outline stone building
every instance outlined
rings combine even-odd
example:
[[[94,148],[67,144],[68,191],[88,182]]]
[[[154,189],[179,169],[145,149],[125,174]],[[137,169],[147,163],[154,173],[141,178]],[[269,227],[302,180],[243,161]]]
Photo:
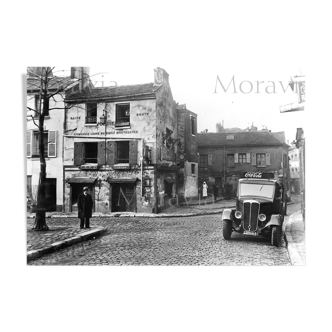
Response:
[[[236,194],[237,186],[237,181],[243,172],[252,171],[256,172],[260,171],[265,172],[278,172],[279,176],[283,176],[289,189],[288,146],[285,141],[283,132],[273,133],[267,130],[262,131],[253,131],[230,133],[203,133],[197,134],[197,143],[199,155],[199,187],[204,181],[208,183],[210,192],[212,193],[212,187],[215,183],[219,189],[219,195],[225,195],[226,187],[229,188],[231,197]]]
[[[179,189],[179,178],[180,164],[179,159],[178,116],[177,105],[173,98],[169,82],[169,74],[163,69],[158,67],[154,71],[154,82],[144,84],[91,88],[87,88],[82,91],[72,93],[66,96],[65,102],[69,108],[65,113],[64,126],[65,130],[64,137],[63,163],[64,185],[64,205],[66,211],[77,211],[77,198],[84,186],[89,186],[94,202],[94,211],[104,213],[121,211],[144,212],[156,212],[162,210],[170,199],[177,196]]]

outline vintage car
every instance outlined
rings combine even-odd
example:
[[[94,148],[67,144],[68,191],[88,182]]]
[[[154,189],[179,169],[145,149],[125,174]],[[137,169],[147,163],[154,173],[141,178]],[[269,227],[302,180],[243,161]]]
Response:
[[[255,236],[262,235],[268,237],[274,246],[279,246],[281,241],[282,227],[287,208],[286,195],[282,181],[278,179],[277,175],[273,173],[247,172],[238,181],[236,209],[225,209],[222,214],[223,237],[227,240],[229,240],[233,231],[243,234]]]

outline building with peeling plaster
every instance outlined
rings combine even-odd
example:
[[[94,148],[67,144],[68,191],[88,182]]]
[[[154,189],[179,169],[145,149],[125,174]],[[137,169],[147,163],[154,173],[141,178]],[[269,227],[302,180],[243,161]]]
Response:
[[[178,118],[177,105],[173,98],[170,86],[168,73],[163,68],[155,68],[154,73],[154,82],[144,84],[91,88],[67,94],[65,102],[69,108],[65,111],[63,145],[64,206],[66,211],[77,211],[77,199],[84,186],[88,186],[94,201],[94,211],[104,213],[121,211],[144,212],[156,212],[161,210],[177,197],[179,191],[178,187],[180,166],[179,157]]]

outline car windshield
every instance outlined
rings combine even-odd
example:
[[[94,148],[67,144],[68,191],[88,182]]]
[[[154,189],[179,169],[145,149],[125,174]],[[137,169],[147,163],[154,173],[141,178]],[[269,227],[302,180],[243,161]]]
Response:
[[[254,183],[240,183],[239,194],[240,197],[244,196],[248,196],[261,197],[271,199],[273,198],[274,189],[274,185],[270,184]]]

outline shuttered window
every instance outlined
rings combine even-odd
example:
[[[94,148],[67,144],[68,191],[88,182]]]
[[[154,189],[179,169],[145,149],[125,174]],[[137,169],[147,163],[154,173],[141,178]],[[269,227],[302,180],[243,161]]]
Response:
[[[266,167],[266,154],[264,153],[257,153],[256,156],[256,163],[257,167]]]
[[[48,157],[56,157],[56,131],[51,131],[51,129],[48,133]]]
[[[199,165],[202,167],[208,167],[208,155],[202,155],[198,156],[200,157]]]
[[[131,140],[129,144],[129,161],[130,165],[134,165],[138,164],[137,159],[137,146],[138,141],[136,140]]]
[[[31,157],[32,155],[32,138],[33,132],[34,131],[31,130],[27,131],[27,157]]]
[[[40,133],[38,132],[34,132],[34,143],[33,152],[33,156],[38,157],[40,154],[40,149],[39,142],[41,138]],[[45,132],[43,134],[44,156],[47,157],[48,155],[48,134],[49,133]]]

